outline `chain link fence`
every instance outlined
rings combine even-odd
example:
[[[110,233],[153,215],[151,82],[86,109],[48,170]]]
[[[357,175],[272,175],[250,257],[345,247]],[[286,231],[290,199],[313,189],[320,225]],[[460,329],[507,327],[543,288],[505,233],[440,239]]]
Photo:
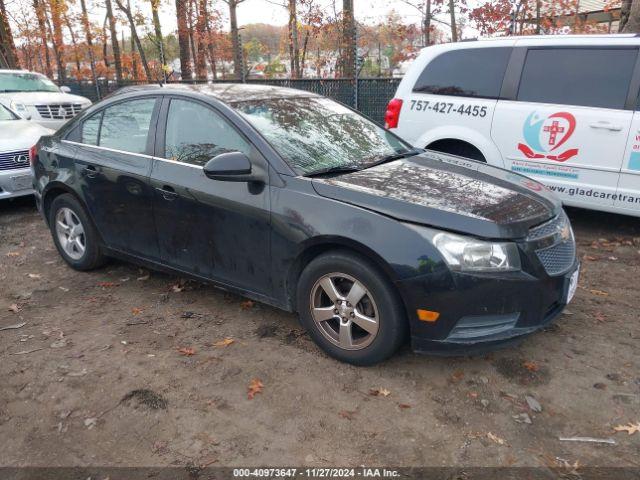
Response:
[[[388,101],[393,97],[400,81],[396,78],[365,78],[358,79],[357,90],[354,79],[248,79],[245,83],[279,86],[313,92],[333,99],[358,110],[381,125],[384,121],[384,115]],[[90,81],[70,81],[64,84],[70,88],[72,93],[84,96],[95,102],[123,87],[133,85],[146,83],[147,82],[125,81],[120,83],[109,80],[99,80],[97,85]],[[218,83],[230,83],[230,81],[218,81]],[[200,83],[194,81],[182,83]]]

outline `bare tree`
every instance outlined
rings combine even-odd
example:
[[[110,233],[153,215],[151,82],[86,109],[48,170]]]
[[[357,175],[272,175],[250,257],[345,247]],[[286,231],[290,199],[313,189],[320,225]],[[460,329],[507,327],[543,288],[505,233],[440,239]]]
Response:
[[[152,13],[152,20],[154,28],[154,42],[158,50],[159,59],[161,64],[162,74],[164,81],[168,80],[167,79],[166,74],[166,61],[164,47],[164,39],[162,34],[160,18],[159,17],[159,8],[160,0],[150,0],[151,7]]]
[[[136,46],[145,72],[146,80],[150,82],[152,78],[151,72],[140,40],[137,32],[135,20],[131,9],[130,0],[127,0],[127,5],[123,5],[123,0],[115,0],[118,7],[125,15],[129,21],[132,41]],[[132,47],[132,55],[134,55],[134,50]]]
[[[354,78],[356,65],[356,37],[353,0],[343,0],[342,19],[342,35],[341,50],[342,54],[340,59],[342,76],[346,78]]]
[[[91,25],[89,21],[88,13],[86,5],[86,0],[80,0],[81,10],[81,14],[82,24],[85,31],[85,36],[89,54],[90,66],[93,80],[97,89],[97,77],[95,61],[93,49],[93,38],[91,30]]]
[[[622,3],[620,23],[620,32],[625,33],[640,33],[640,0],[623,0]]]
[[[116,22],[113,12],[112,4],[111,0],[105,0],[106,12],[108,20],[111,39],[112,48],[114,59],[116,78],[117,82],[121,83],[123,78],[120,48],[117,37]]]
[[[237,6],[245,0],[222,0],[229,6],[230,26],[230,31],[232,46],[234,69],[234,75],[236,79],[243,79],[243,54],[241,45],[237,20]]]
[[[49,78],[53,78],[53,73],[47,40],[46,16],[44,10],[44,4],[39,0],[33,0],[33,5],[36,15],[37,22],[43,49],[44,49],[45,67],[45,72]]]
[[[458,40],[458,36],[456,20],[455,7],[455,1],[453,0],[449,0],[449,8],[450,18],[451,34],[452,42],[457,42]]]
[[[62,24],[63,14],[66,9],[66,5],[65,0],[49,0],[51,15],[51,24],[54,53],[56,59],[58,74],[58,80],[63,84],[66,80],[66,64],[64,52],[65,48]]]
[[[181,70],[181,76],[183,80],[191,80],[192,77],[191,64],[189,42],[189,31],[187,23],[187,6],[185,0],[175,0],[178,32],[179,51]]]
[[[7,68],[19,68],[19,61],[8,17],[4,0],[0,0],[0,66],[4,66]]]
[[[199,80],[205,80],[207,76],[206,63],[206,53],[208,45],[210,41],[207,28],[209,21],[208,15],[207,0],[199,0],[198,16],[196,25],[197,39],[197,51],[195,60],[196,68],[196,75]]]

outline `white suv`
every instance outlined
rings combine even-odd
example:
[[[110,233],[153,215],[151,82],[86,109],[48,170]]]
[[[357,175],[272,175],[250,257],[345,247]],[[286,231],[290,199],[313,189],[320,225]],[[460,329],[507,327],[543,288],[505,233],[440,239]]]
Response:
[[[389,104],[385,119],[388,127],[416,146],[451,153],[496,165],[534,178],[546,185],[568,205],[640,216],[640,110],[638,100],[640,85],[639,37],[631,35],[516,37],[446,44],[425,48],[412,65],[400,84],[395,97]]]
[[[91,105],[91,101],[84,97],[70,94],[68,87],[59,87],[45,76],[37,73],[20,70],[0,70],[0,103],[17,113],[23,118],[32,120],[47,128],[55,130],[57,129],[84,109]]]

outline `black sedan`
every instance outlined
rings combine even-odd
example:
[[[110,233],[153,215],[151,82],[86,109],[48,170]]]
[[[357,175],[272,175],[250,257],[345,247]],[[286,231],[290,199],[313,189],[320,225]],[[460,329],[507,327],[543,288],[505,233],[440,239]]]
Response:
[[[411,148],[401,139],[341,104],[314,94],[274,86],[224,85],[147,87],[126,89],[85,111],[52,136],[44,137],[31,153],[37,201],[60,254],[71,267],[84,271],[101,266],[107,257],[118,257],[210,282],[256,300],[299,313],[301,321],[318,345],[335,358],[361,366],[386,359],[410,336],[415,351],[464,353],[510,341],[550,323],[571,299],[577,283],[578,265],[572,229],[560,203],[540,184],[521,176],[471,160]]]

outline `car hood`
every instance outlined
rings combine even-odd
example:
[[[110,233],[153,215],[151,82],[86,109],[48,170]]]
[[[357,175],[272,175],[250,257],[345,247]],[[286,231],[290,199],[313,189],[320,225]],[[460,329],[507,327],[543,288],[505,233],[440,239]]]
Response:
[[[8,106],[12,100],[27,105],[48,104],[79,103],[83,104],[91,101],[85,97],[61,92],[9,92],[7,93],[0,94],[0,100],[4,104]]]
[[[487,238],[513,239],[526,237],[531,227],[542,223],[558,214],[562,207],[556,197],[541,184],[521,175],[482,163],[444,154],[429,151],[422,154],[359,171],[328,178],[313,178],[312,184],[319,195],[363,207],[400,220]]]
[[[16,151],[26,150],[35,145],[41,136],[53,134],[53,130],[45,128],[34,122],[25,120],[11,120],[7,121],[0,121],[0,152]]]

